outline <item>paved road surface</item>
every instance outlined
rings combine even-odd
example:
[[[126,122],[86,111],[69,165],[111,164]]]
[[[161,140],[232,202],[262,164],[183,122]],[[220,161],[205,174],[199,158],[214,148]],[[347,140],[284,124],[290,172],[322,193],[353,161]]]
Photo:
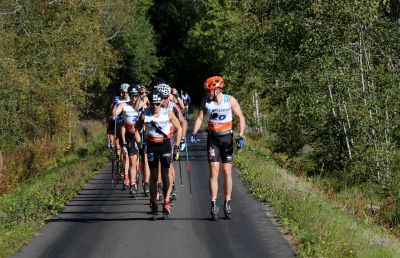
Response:
[[[251,198],[239,178],[235,170],[234,175],[234,188],[232,205],[233,215],[233,220],[224,220],[222,211],[223,199],[222,179],[220,180],[219,197],[220,214],[221,218],[217,221],[211,221],[209,213],[210,205],[208,190],[208,169],[205,150],[205,139],[203,135],[201,144],[189,146],[189,155],[191,170],[192,189],[193,195],[190,199],[186,160],[182,161],[183,187],[179,186],[179,167],[175,164],[177,175],[177,185],[178,199],[174,204],[171,215],[169,220],[150,221],[148,199],[140,192],[136,200],[130,198],[128,194],[120,189],[112,189],[110,182],[110,165],[106,165],[66,207],[60,214],[49,219],[46,224],[32,241],[13,257],[42,258],[70,257],[95,258],[110,257],[114,258],[141,257],[145,258],[158,257],[219,257],[294,257],[293,251],[287,242],[266,216],[261,204]]]

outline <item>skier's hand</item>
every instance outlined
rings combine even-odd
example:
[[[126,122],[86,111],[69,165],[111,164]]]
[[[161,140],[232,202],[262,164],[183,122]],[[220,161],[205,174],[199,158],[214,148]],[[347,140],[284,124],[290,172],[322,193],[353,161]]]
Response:
[[[108,147],[106,148],[112,149],[112,142],[110,141],[108,141],[106,146]]]
[[[196,132],[192,132],[191,137],[190,135],[190,140],[189,141],[193,144],[197,144],[199,141],[196,136],[198,134]]]
[[[236,140],[237,149],[241,149],[243,148],[245,143],[244,144],[244,140],[242,136],[238,136],[237,135]]]
[[[128,152],[127,146],[128,147],[127,143],[123,143],[122,146],[123,151],[126,155]]]
[[[185,150],[186,146],[186,139],[182,139],[180,143],[180,147],[179,145],[180,151],[184,152],[183,151]]]
[[[174,145],[173,152],[173,159],[176,160],[174,161],[179,160],[180,156],[180,154],[179,145]]]

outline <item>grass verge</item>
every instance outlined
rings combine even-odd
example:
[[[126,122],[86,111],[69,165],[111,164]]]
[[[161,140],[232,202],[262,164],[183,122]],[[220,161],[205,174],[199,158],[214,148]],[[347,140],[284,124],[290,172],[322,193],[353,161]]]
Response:
[[[107,161],[107,155],[104,145],[104,134],[98,134],[83,148],[79,149],[76,153],[71,155],[45,171],[39,177],[31,179],[8,194],[0,197],[0,257],[7,257],[16,251],[32,237],[44,223],[44,219],[50,215],[56,214],[64,208],[65,203],[72,199],[101,166]]]
[[[250,192],[258,199],[272,206],[282,226],[290,231],[296,239],[297,243],[298,257],[400,257],[400,241],[383,229],[360,221],[339,206],[329,201],[314,189],[312,185],[280,168],[270,156],[268,150],[263,147],[263,141],[253,141],[248,138],[250,148],[241,151],[236,158],[236,165],[241,171],[240,175],[246,184]]]

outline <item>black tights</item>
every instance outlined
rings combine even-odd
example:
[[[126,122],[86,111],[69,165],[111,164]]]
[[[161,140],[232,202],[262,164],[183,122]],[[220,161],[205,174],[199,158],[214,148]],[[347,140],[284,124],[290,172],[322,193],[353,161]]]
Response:
[[[150,199],[152,202],[156,202],[157,192],[158,171],[158,168],[152,168],[150,171]],[[163,192],[164,200],[168,200],[169,202],[170,188],[170,177],[169,168],[161,168],[161,174],[163,186]]]

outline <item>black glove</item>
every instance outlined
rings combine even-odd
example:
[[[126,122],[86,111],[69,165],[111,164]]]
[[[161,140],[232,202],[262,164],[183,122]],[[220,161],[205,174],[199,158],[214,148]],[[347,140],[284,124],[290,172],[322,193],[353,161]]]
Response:
[[[174,145],[173,152],[173,160],[179,160],[180,156],[180,150],[178,145]]]

